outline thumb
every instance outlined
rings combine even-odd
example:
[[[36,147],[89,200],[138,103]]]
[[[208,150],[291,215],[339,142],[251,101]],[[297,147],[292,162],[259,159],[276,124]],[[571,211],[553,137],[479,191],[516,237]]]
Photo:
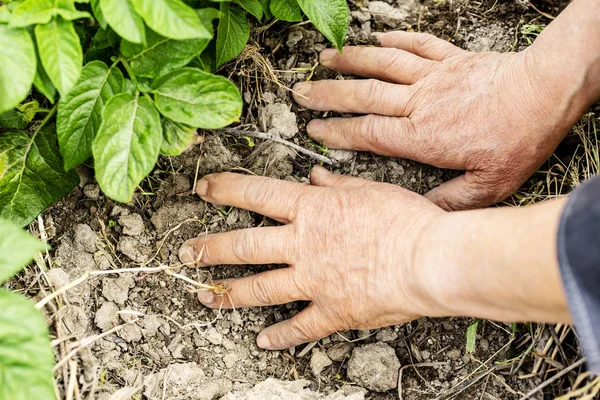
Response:
[[[312,184],[316,186],[333,187],[358,188],[373,183],[373,182],[360,178],[345,175],[333,174],[323,167],[319,166],[315,166],[311,171],[310,178]]]
[[[489,184],[482,184],[473,172],[467,171],[466,173],[442,184],[438,187],[425,194],[425,197],[440,207],[448,211],[454,211],[486,207],[491,205],[498,201],[502,200],[504,196],[498,196],[498,192],[494,186]]]
[[[334,333],[336,329],[329,326],[327,319],[315,305],[312,304],[291,319],[273,325],[263,330],[259,335],[257,339],[257,345],[261,348],[269,350],[277,350],[286,349],[297,346],[301,344],[317,340]]]

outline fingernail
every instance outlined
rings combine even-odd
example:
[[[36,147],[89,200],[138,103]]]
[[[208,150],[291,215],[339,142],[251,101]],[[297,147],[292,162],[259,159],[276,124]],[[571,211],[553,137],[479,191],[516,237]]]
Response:
[[[320,54],[320,64],[327,67],[330,64],[334,57],[336,56],[337,50],[333,49],[324,49]]]
[[[207,291],[205,292],[199,292],[198,294],[198,298],[201,303],[208,307],[212,307],[212,306],[215,302],[215,294],[211,291]]]
[[[376,33],[372,33],[372,36],[381,44],[382,39],[385,34],[386,33],[378,32],[374,32]]]
[[[308,125],[307,126],[307,132],[310,137],[317,139],[321,139],[321,136],[324,130],[326,124],[324,120],[316,119],[311,121],[310,121]]]
[[[257,346],[263,349],[269,349],[271,348],[271,344],[270,340],[267,335],[263,334],[259,334],[258,338],[257,339]]]
[[[301,82],[294,85],[293,90],[298,94],[303,96],[307,94],[311,91],[312,84],[308,82]]]
[[[195,190],[200,197],[203,197],[207,195],[208,190],[208,186],[209,184],[207,179],[201,179],[201,180],[197,182]]]
[[[180,248],[179,253],[179,257],[180,261],[184,264],[194,264],[196,257],[195,250],[194,252],[194,247],[191,243],[191,240],[187,240]]]

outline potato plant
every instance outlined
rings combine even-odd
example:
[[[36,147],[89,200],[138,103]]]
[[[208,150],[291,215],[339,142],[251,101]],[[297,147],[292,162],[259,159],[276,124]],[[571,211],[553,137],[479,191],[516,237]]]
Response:
[[[340,50],[349,26],[346,0],[0,0],[0,285],[29,263],[37,252],[47,249],[45,245],[21,230],[47,207],[71,191],[80,182],[75,168],[82,164],[93,166],[99,185],[108,197],[121,202],[129,202],[139,184],[151,171],[160,155],[179,155],[194,142],[197,129],[218,129],[238,121],[242,112],[243,102],[238,89],[232,82],[217,74],[219,68],[239,55],[249,39],[251,26],[274,18],[292,22],[302,21],[305,16]],[[27,299],[0,287],[0,399],[53,399],[53,355],[44,318]]]
[[[178,155],[194,141],[197,129],[218,129],[238,121],[242,112],[243,102],[238,89],[232,82],[216,74],[220,67],[238,56],[249,39],[251,25],[274,18],[286,21],[302,21],[305,15],[336,47],[341,48],[348,29],[348,7],[345,0],[14,0],[0,2],[0,216],[25,226],[56,200],[71,191],[79,183],[74,168],[81,164],[93,165],[98,183],[108,197],[121,202],[129,202],[139,184],[151,171],[160,155]]]

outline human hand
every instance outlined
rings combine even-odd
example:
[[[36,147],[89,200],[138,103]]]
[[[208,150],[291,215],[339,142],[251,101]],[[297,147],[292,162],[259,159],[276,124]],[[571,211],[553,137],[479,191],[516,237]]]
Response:
[[[258,346],[268,349],[284,349],[315,340],[341,330],[375,328],[403,323],[425,315],[436,316],[446,315],[444,302],[435,297],[443,295],[441,290],[434,292],[426,289],[429,280],[441,278],[423,268],[416,269],[413,260],[417,255],[421,232],[432,222],[447,213],[423,197],[396,186],[332,174],[319,166],[310,173],[313,186],[267,178],[226,173],[208,175],[198,182],[196,189],[201,198],[214,204],[229,205],[257,212],[282,222],[284,226],[256,228],[211,235],[190,240],[181,247],[180,256],[182,262],[199,266],[223,264],[286,264],[290,266],[247,277],[222,281],[229,290],[224,296],[205,291],[199,295],[200,301],[210,308],[266,306],[303,300],[312,302],[307,308],[291,319],[266,328],[257,339]]]
[[[552,67],[547,58],[538,55],[533,47],[519,53],[470,53],[428,34],[401,32],[393,32],[378,35],[382,47],[345,47],[342,55],[331,48],[321,52],[321,64],[341,73],[373,78],[369,80],[329,80],[299,83],[295,87],[295,100],[304,107],[322,111],[336,111],[369,115],[353,118],[334,118],[311,121],[307,127],[308,135],[331,148],[370,151],[383,155],[407,158],[439,167],[467,171],[460,176],[427,193],[426,197],[444,209],[455,210],[487,206],[508,197],[546,160],[588,105],[574,101],[575,90],[560,79],[546,77],[546,72]]]

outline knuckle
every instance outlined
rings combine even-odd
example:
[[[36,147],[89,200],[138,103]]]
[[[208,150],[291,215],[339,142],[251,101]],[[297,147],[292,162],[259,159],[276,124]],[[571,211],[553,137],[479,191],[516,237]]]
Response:
[[[243,193],[243,201],[247,204],[252,208],[256,210],[262,209],[268,204],[271,199],[272,195],[270,187],[269,182],[266,178],[264,178],[252,183],[246,187]]]
[[[309,331],[310,333],[310,327],[306,326],[307,325],[301,323],[296,317],[290,321],[289,328],[289,335],[291,339],[295,342],[304,342],[309,340],[310,336]]]
[[[359,90],[353,92],[354,102],[358,104],[364,104],[367,110],[372,110],[376,108],[380,102],[381,97],[383,92],[383,82],[375,79],[366,79],[368,80],[359,81]]]
[[[380,148],[382,145],[382,136],[379,127],[378,118],[370,115],[363,118],[361,129],[364,140],[367,148]]]
[[[233,246],[233,254],[235,258],[243,262],[247,263],[251,263],[256,256],[258,251],[258,247],[254,235],[252,235],[247,231],[240,231],[239,235]]]
[[[425,49],[431,46],[434,42],[438,40],[434,35],[427,33],[419,33],[414,36],[412,42],[412,49]]]
[[[269,287],[265,283],[265,281],[255,276],[251,278],[250,285],[251,294],[256,301],[256,304],[263,305],[265,306],[273,304],[272,300],[271,291]]]

